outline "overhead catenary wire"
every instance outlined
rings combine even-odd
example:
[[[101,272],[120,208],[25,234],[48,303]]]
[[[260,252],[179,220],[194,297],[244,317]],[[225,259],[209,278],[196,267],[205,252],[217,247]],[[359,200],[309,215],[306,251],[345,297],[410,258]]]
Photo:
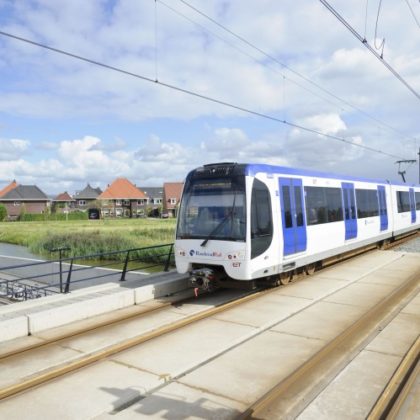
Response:
[[[365,12],[365,16],[364,33],[364,39],[366,39],[367,27],[367,20],[368,12],[369,0],[366,0]]]
[[[420,28],[420,23],[412,7],[409,2],[409,0],[405,0],[406,3],[410,11],[410,12],[418,27]]]
[[[261,63],[260,60],[241,48],[202,25],[187,16],[169,5],[161,0],[156,0],[162,5],[166,7],[166,8],[184,19],[200,28],[231,47],[233,49],[253,60],[257,63],[280,73],[284,79],[286,79],[293,84],[325,101],[334,106],[338,105],[318,94],[312,90],[306,87],[292,79],[286,76],[276,68],[267,65],[267,63]]]
[[[386,156],[399,159],[404,159],[406,158],[389,153],[345,139],[345,138],[329,134],[281,119],[274,116],[255,111],[220,99],[211,97],[194,91],[171,84],[156,80],[146,76],[120,68],[85,57],[57,48],[44,44],[16,35],[0,30],[0,35],[19,41],[33,45],[50,51],[76,59],[88,63],[129,76],[151,83],[198,98],[252,115],[269,120],[284,124],[291,127],[296,128],[309,133],[315,134],[372,152]]]
[[[155,80],[158,80],[158,17],[157,0],[155,0],[154,9],[154,32],[155,52]]]
[[[378,47],[377,42],[377,35],[379,22],[379,18],[382,4],[382,0],[379,0],[378,8],[377,13],[375,25],[374,45],[377,50],[381,50],[381,56],[380,54],[381,59],[383,59],[383,55],[385,44],[385,38],[383,38],[380,45]],[[366,37],[364,37],[364,41],[367,42]]]
[[[408,136],[400,131],[375,117],[325,88],[316,82],[282,62],[271,54],[265,51],[250,41],[238,34],[188,2],[185,0],[178,0],[183,4],[212,23],[261,54],[270,60],[276,63],[296,76],[300,78],[318,89],[328,95],[370,119],[396,133],[403,138],[408,138],[415,141],[416,139]],[[313,91],[307,89],[295,82],[294,83],[308,91],[314,94]],[[156,0],[168,7],[162,0]],[[317,96],[325,100],[326,99],[315,94]],[[292,81],[289,77],[288,81]],[[186,19],[190,20],[187,16]]]
[[[349,30],[379,61],[419,100],[420,100],[420,95],[400,74],[385,60],[377,52],[348,22],[325,0],[318,0]]]

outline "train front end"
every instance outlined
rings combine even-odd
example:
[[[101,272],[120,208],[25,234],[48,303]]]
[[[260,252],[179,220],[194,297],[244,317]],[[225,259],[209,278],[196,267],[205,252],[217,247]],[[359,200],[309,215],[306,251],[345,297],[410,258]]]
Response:
[[[183,273],[190,272],[190,282],[192,287],[207,290],[211,290],[231,280],[242,280],[247,278],[247,221],[246,178],[244,172],[244,165],[230,164],[223,163],[203,166],[192,171],[187,177],[185,184],[178,217],[175,247],[175,259],[178,272]]]

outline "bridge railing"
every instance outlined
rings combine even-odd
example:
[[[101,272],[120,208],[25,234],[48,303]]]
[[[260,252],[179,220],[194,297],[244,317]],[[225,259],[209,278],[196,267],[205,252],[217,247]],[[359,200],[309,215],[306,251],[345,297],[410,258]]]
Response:
[[[173,243],[154,246],[101,253],[80,256],[62,257],[64,251],[69,248],[59,248],[51,251],[58,251],[60,258],[53,260],[34,262],[0,267],[0,296],[7,297],[13,300],[25,300],[60,293],[66,293],[79,288],[104,283],[104,281],[121,282],[128,280],[130,275],[147,274],[151,272],[168,271],[174,264]]]

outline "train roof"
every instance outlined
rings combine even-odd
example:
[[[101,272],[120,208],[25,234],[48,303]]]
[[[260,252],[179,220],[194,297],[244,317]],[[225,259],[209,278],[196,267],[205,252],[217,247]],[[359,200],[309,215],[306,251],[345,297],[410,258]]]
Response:
[[[376,179],[352,176],[348,176],[334,173],[330,173],[319,171],[287,167],[262,164],[246,164],[247,175],[252,175],[261,172],[276,174],[277,173],[292,175],[310,176],[311,177],[335,179],[347,181],[357,181],[374,183],[381,184],[387,184],[399,186],[412,187],[418,187],[418,184],[412,184],[397,182],[381,179]]]
[[[281,174],[299,176],[304,176],[334,179],[346,181],[354,181],[369,182],[371,183],[409,187],[419,187],[419,184],[407,184],[399,182],[392,182],[388,180],[380,179],[372,179],[361,177],[349,176],[312,170],[264,164],[255,164],[251,163],[241,164],[230,162],[222,162],[220,163],[214,163],[205,165],[192,171],[189,175],[193,177],[219,176],[228,175],[232,176],[243,175],[247,175],[252,176],[258,173],[277,174]]]

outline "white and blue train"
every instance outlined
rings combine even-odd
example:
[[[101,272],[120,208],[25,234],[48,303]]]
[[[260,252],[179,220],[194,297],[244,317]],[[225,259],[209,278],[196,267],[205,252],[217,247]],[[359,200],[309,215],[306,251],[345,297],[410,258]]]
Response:
[[[316,265],[326,259],[375,243],[381,244],[403,234],[420,229],[420,186],[415,186],[322,173],[312,171],[258,164],[217,163],[203,166],[190,172],[186,179],[178,217],[175,247],[176,270],[181,273],[190,273],[192,286],[210,290],[216,286],[225,284],[231,286],[234,281],[252,281],[263,278],[285,283],[292,272],[297,269],[312,272]]]

